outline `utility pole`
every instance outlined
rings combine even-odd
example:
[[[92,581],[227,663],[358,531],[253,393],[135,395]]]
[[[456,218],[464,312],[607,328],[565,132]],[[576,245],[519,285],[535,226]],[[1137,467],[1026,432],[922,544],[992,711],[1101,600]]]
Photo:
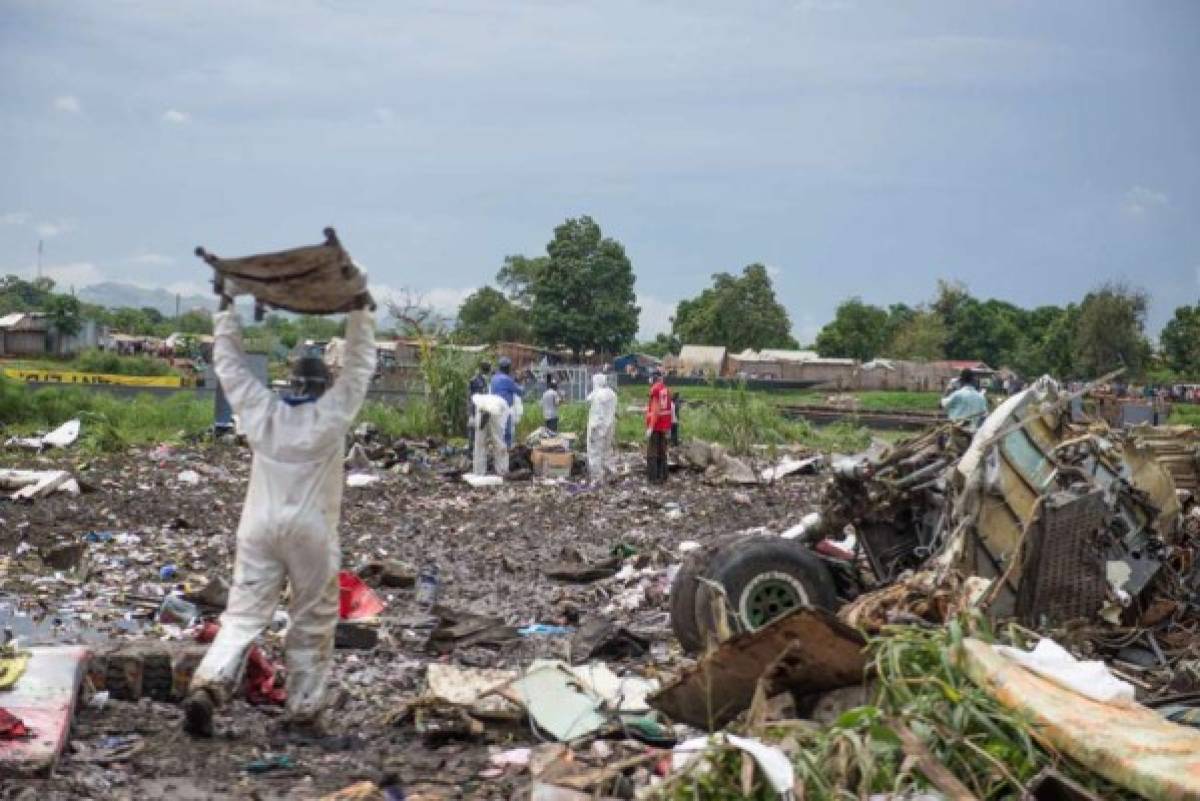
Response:
[[[175,318],[177,324],[180,317],[180,308],[181,298],[180,293],[176,292],[176,309]]]
[[[37,250],[37,277],[39,280],[42,276],[42,268],[43,246],[44,244],[42,239],[39,238]]]

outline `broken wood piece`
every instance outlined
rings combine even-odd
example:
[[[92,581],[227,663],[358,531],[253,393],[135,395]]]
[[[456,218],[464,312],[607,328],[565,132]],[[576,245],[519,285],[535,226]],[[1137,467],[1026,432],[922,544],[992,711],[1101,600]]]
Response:
[[[787,691],[803,694],[818,693],[862,682],[867,663],[863,650],[865,643],[860,634],[839,621],[827,611],[809,607],[803,607],[757,630],[736,635],[702,658],[694,668],[686,672],[674,683],[648,699],[650,705],[676,721],[711,731],[721,728],[750,706],[760,679],[764,679],[768,696]]]

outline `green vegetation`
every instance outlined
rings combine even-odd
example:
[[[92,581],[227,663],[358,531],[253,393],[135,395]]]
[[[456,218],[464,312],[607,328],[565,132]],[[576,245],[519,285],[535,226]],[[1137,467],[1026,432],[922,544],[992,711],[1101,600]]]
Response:
[[[115,375],[146,376],[157,376],[172,375],[178,372],[165,361],[147,356],[120,356],[114,353],[95,349],[82,351],[77,357],[66,359],[27,359],[3,360],[0,366],[17,369],[92,373]]]
[[[933,360],[946,359],[981,360],[995,368],[1010,367],[1029,377],[1047,373],[1063,378],[1091,378],[1123,365],[1135,380],[1154,367],[1145,330],[1147,293],[1118,283],[1101,284],[1075,304],[1024,309],[1006,301],[974,298],[961,283],[939,282],[936,296],[930,303],[915,308],[896,303],[885,309],[852,297],[839,306],[834,318],[818,334],[815,345],[822,356],[856,358],[864,361],[879,356]],[[1191,365],[1196,352],[1192,336],[1200,316],[1183,306],[1162,336],[1168,362],[1179,370]]]
[[[746,349],[778,348],[793,349],[798,345],[791,335],[791,322],[786,310],[777,300],[767,268],[761,264],[752,264],[745,267],[740,277],[725,272],[713,275],[713,286],[704,290],[697,298],[681,300],[672,319],[672,336],[681,343],[725,346],[730,353],[739,353]]]
[[[1200,405],[1192,404],[1173,404],[1169,421],[1172,424],[1176,424],[1200,426]]]
[[[127,398],[103,392],[72,387],[31,390],[20,383],[0,377],[0,422],[10,433],[27,433],[51,429],[73,418],[80,418],[82,425],[79,447],[88,450],[117,450],[125,446],[179,440],[202,433],[211,427],[213,420],[213,402],[185,392],[165,398],[148,394]]]
[[[828,728],[805,721],[791,721],[784,725],[756,722],[753,709],[744,727],[749,734],[780,745],[794,762],[798,797],[814,801],[840,801],[877,794],[900,797],[932,786],[903,748],[900,732],[911,732],[928,750],[931,759],[944,766],[979,799],[1017,798],[1023,795],[1024,787],[1041,769],[1053,766],[1103,798],[1116,800],[1140,797],[1109,785],[1092,772],[1080,769],[1034,740],[1031,722],[1001,706],[991,695],[972,683],[954,658],[968,620],[934,628],[890,627],[867,644],[877,688],[873,703],[846,711]],[[757,770],[752,793],[742,793],[743,756],[734,748],[721,748],[710,771],[694,771],[672,778],[659,793],[677,801],[705,799],[775,798]],[[987,639],[986,631],[976,630],[973,635]]]

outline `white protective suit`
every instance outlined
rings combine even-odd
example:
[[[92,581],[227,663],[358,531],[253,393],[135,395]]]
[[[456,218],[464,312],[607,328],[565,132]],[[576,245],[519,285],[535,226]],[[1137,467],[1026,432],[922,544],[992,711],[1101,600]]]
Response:
[[[215,314],[214,369],[253,452],[250,481],[238,529],[233,582],[219,632],[193,676],[192,689],[207,688],[219,703],[225,703],[240,685],[248,647],[272,619],[286,578],[290,583],[289,625],[286,637],[287,711],[294,720],[312,719],[322,708],[339,608],[340,550],[337,529],[342,497],[345,437],[365,397],[375,366],[374,322],[368,310],[349,313],[343,366],[333,386],[317,400],[291,405],[264,386],[245,365],[239,320],[232,310]]]
[[[508,449],[505,442],[505,429],[513,412],[501,396],[489,394],[478,394],[471,397],[475,411],[472,423],[475,429],[472,473],[482,476],[487,473],[488,452],[490,447],[494,461],[497,476],[505,476],[508,471]]]
[[[607,386],[606,375],[597,374],[592,377],[593,389],[586,399],[589,405],[587,436],[587,456],[589,475],[593,481],[604,482],[609,467],[615,430],[617,399],[616,393]]]

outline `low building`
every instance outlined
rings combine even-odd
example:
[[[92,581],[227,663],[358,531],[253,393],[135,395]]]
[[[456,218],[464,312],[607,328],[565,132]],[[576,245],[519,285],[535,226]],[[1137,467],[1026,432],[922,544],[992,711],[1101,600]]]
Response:
[[[85,349],[98,347],[106,330],[94,320],[82,320],[79,332],[73,335],[65,335],[56,330],[47,314],[39,312],[14,312],[0,318],[0,356],[15,357],[37,357],[51,355],[72,356]]]
[[[677,375],[688,377],[719,377],[726,374],[727,362],[727,349],[722,346],[684,345],[677,356],[664,360],[664,368]]]

